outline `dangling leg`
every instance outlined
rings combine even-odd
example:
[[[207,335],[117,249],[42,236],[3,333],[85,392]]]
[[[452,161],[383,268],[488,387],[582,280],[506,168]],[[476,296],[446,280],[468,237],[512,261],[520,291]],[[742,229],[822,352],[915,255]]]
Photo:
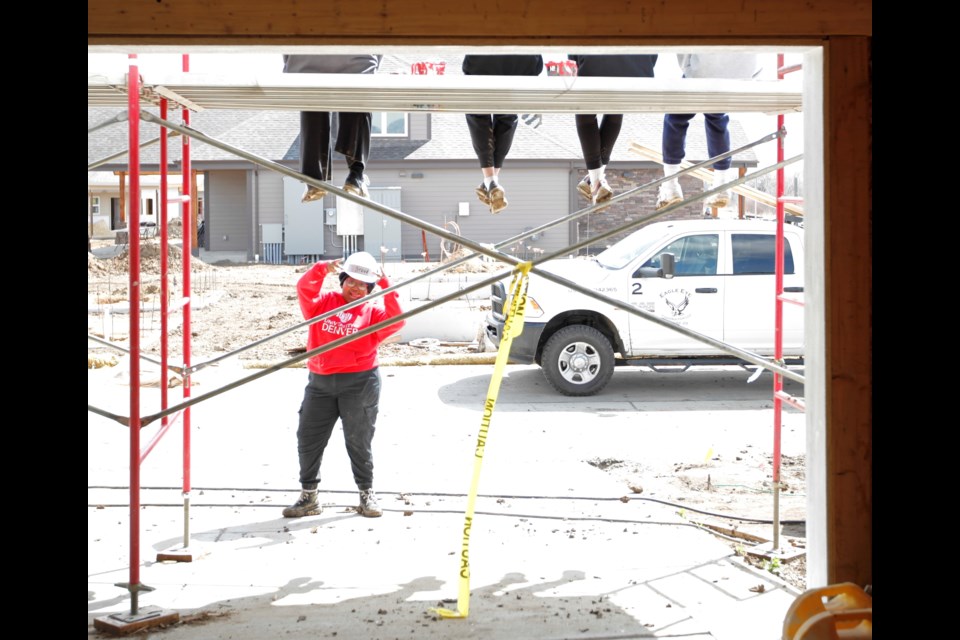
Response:
[[[575,114],[576,128],[585,164],[589,174],[578,183],[578,192],[592,202],[593,198],[593,185],[598,177],[600,168],[603,164],[602,159],[602,150],[600,128],[596,114]]]
[[[708,154],[712,158],[730,150],[730,138],[728,128],[729,118],[728,114],[704,114]],[[731,169],[732,156],[718,161],[713,166],[713,173],[712,189],[716,189],[738,177],[736,169]],[[732,198],[729,190],[724,190],[713,195],[706,202],[706,206],[721,208],[727,206]]]
[[[328,180],[330,175],[329,167],[330,161],[330,112],[300,112],[300,172],[307,176],[321,180]],[[323,198],[326,194],[326,190],[307,184],[301,202],[309,202]]]
[[[473,148],[480,164],[483,180],[481,184],[475,188],[475,192],[480,202],[486,206],[490,206],[489,188],[495,177],[494,162],[494,141],[492,116],[487,114],[466,114],[465,117]]]
[[[664,117],[662,135],[662,149],[664,174],[667,178],[677,173],[681,168],[681,163],[685,155],[685,139],[689,123],[695,114],[666,114]],[[656,206],[658,210],[683,200],[682,190],[677,179],[676,178],[660,184]]]
[[[489,187],[491,210],[495,215],[507,207],[508,203],[505,195],[505,191],[500,181],[500,171],[513,142],[518,123],[518,116],[514,114],[498,114],[493,116],[493,130],[492,134],[493,150],[493,179]]]
[[[365,173],[365,167],[368,162],[372,124],[372,113],[362,113],[340,112],[339,117],[339,128],[337,137],[336,150],[345,156],[349,172],[344,185],[344,190],[368,198],[369,194],[367,187],[369,180]]]
[[[595,178],[591,175],[593,201],[601,202],[611,199],[614,194],[605,177],[605,168],[608,163],[622,127],[623,114],[604,114],[599,124],[600,142],[600,165]]]

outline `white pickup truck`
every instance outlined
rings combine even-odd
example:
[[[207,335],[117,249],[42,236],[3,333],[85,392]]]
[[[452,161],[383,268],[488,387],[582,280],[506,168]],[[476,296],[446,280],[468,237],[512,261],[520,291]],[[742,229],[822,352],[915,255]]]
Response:
[[[552,260],[537,267],[588,289],[739,349],[767,357],[774,356],[775,306],[775,221],[706,218],[648,224],[596,256]],[[616,366],[683,367],[705,364],[744,364],[743,360],[708,343],[531,273],[522,333],[511,341],[510,364],[538,364],[552,386],[565,396],[595,395],[607,385]],[[796,224],[784,224],[784,296],[803,302],[803,229]],[[783,303],[783,355],[785,364],[802,364],[804,341],[802,304]],[[486,336],[499,347],[509,303],[508,279],[492,285],[492,308],[485,321]]]

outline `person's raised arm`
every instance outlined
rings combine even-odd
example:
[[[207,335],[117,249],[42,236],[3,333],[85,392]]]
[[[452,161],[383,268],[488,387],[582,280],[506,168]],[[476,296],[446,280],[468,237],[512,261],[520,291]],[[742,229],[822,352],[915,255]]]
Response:
[[[394,317],[403,313],[402,309],[399,303],[398,292],[394,291],[383,295],[383,309],[381,313],[375,315],[374,322],[379,322]],[[396,333],[405,325],[405,321],[401,320],[382,329],[376,333],[377,342],[382,342],[388,337]],[[382,289],[387,289],[390,285],[385,273],[381,272],[381,277],[376,284]]]
[[[298,298],[302,313],[306,319],[312,318],[316,313],[324,280],[328,274],[337,273],[341,260],[318,261],[302,275],[297,284]]]

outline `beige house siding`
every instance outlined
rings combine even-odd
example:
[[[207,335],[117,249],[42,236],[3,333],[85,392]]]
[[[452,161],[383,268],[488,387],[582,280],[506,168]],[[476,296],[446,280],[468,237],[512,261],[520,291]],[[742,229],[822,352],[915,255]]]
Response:
[[[407,176],[394,178],[394,183],[403,188],[403,204],[405,212],[424,221],[480,243],[495,243],[519,234],[543,221],[543,211],[553,212],[549,219],[566,215],[568,208],[568,195],[567,172],[554,169],[528,169],[502,174],[509,207],[498,215],[493,215],[476,197],[474,190],[482,178],[479,169],[451,168],[421,164],[421,170],[407,172]],[[562,224],[549,230],[536,243],[525,242],[516,255],[523,258],[525,249],[531,258],[535,255],[530,249],[534,246],[548,252],[558,250],[569,243],[567,226]],[[405,222],[402,226],[402,248],[405,259],[422,259],[423,245],[421,230]],[[439,236],[427,232],[427,251],[431,260],[437,260],[441,257]],[[459,205],[466,202],[469,215],[459,216]],[[422,174],[423,178],[413,178],[418,174]]]
[[[430,140],[430,131],[429,122],[430,114],[426,113],[408,113],[408,120],[409,138],[412,140]]]
[[[206,195],[207,205],[212,213],[209,217],[206,230],[209,240],[209,251],[248,251],[251,245],[251,234],[248,221],[250,220],[246,206],[248,194],[247,177],[253,172],[243,171],[212,171],[208,173],[209,183],[206,187]]]
[[[262,168],[257,173],[255,178],[257,190],[256,205],[257,209],[254,213],[254,217],[258,224],[283,224],[283,175]]]

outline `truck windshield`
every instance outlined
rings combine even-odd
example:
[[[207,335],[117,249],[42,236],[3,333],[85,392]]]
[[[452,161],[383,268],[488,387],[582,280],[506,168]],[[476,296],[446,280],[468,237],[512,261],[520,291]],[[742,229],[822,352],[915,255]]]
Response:
[[[670,228],[645,227],[624,238],[596,256],[596,260],[603,268],[618,270],[624,268],[638,256],[646,251],[655,244],[660,242],[662,238],[671,232]]]

